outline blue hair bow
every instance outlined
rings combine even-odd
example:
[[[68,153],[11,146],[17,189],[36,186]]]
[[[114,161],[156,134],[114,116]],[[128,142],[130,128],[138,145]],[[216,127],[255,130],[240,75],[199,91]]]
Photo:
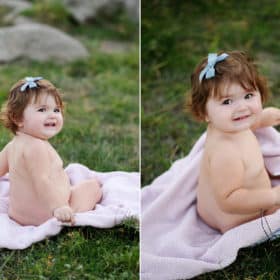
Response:
[[[200,72],[199,79],[200,83],[203,79],[205,75],[205,79],[209,79],[215,76],[215,70],[214,66],[215,66],[217,62],[220,62],[226,59],[229,55],[225,53],[222,54],[218,56],[217,55],[216,53],[209,53],[208,56],[208,62],[205,68]]]
[[[26,82],[21,86],[20,90],[21,92],[25,91],[29,86],[30,90],[31,88],[35,88],[38,87],[37,83],[35,83],[39,80],[41,80],[44,78],[42,77],[26,77],[25,80]]]

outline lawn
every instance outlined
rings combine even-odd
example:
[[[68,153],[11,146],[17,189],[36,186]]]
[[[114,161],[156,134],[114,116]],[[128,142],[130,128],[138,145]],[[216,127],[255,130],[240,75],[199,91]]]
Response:
[[[18,80],[26,76],[42,76],[55,84],[62,92],[66,103],[65,124],[62,132],[50,141],[62,158],[65,166],[72,162],[78,162],[87,166],[92,169],[103,172],[119,170],[126,171],[139,171],[139,90],[138,79],[139,73],[138,50],[138,26],[128,21],[124,14],[114,18],[110,23],[100,20],[82,26],[75,23],[62,8],[58,1],[32,1],[36,3],[34,10],[24,12],[28,16],[57,27],[69,33],[83,43],[89,51],[90,55],[87,59],[75,61],[62,65],[54,61],[44,62],[27,61],[23,59],[7,64],[0,64],[0,104],[4,101],[11,86]],[[139,232],[138,223],[134,221],[128,221],[123,224],[112,229],[97,229],[89,227],[65,228],[59,235],[40,242],[22,251],[12,251],[1,248],[0,261],[0,279],[138,279],[139,263]],[[130,46],[127,50],[118,52],[105,53],[101,47],[104,40],[116,41]],[[0,126],[0,148],[3,148],[13,135]]]
[[[142,186],[151,183],[153,179],[169,168],[172,162],[188,154],[192,146],[206,128],[205,124],[197,123],[188,112],[185,112],[185,103],[190,87],[190,76],[196,64],[210,52],[233,50],[242,50],[247,52],[256,59],[261,73],[267,77],[271,91],[271,99],[266,105],[280,106],[280,81],[279,77],[280,69],[279,43],[280,33],[280,1],[215,1],[200,0],[196,1],[161,1],[153,0],[151,1],[142,1],[141,38],[142,61],[141,74],[142,78],[141,91],[142,101],[141,126],[141,164]],[[223,270],[198,277],[198,279],[279,279],[280,272],[279,259],[279,239],[253,247],[241,250],[235,263]]]

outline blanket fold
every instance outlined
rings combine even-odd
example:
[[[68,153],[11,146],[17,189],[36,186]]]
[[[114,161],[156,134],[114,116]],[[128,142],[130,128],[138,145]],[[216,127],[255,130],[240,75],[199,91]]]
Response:
[[[87,212],[75,214],[75,226],[90,226],[100,228],[110,228],[121,223],[128,218],[134,218],[139,219],[140,205],[139,207],[140,185],[140,177],[138,172],[123,172],[119,171],[109,172],[99,172],[93,171],[80,164],[73,163],[67,166],[65,170],[70,180],[71,186],[85,180],[96,177],[102,184],[103,199],[96,205],[95,209]],[[50,219],[40,226],[22,226],[17,223],[8,217],[9,189],[9,181],[8,176],[0,177],[0,248],[17,249],[24,249],[30,246],[32,243],[40,241],[50,236],[58,234],[61,230],[63,226],[69,226],[68,224],[62,223],[55,218]]]
[[[141,280],[152,279],[188,279],[203,273],[224,268],[235,260],[239,249],[250,246],[268,239],[261,225],[261,219],[257,219],[241,225],[228,231],[223,235],[204,223],[197,214],[196,205],[196,189],[199,173],[199,167],[203,152],[206,135],[205,132],[199,139],[186,157],[173,163],[170,169],[154,180],[151,184],[142,189],[142,198],[141,205],[142,209],[141,224]],[[280,175],[280,135],[274,128],[268,127],[257,130],[255,134],[261,146],[265,164],[269,173],[274,176]],[[270,228],[275,232],[280,228],[280,210],[267,217]],[[280,185],[280,180],[271,180],[272,186]]]

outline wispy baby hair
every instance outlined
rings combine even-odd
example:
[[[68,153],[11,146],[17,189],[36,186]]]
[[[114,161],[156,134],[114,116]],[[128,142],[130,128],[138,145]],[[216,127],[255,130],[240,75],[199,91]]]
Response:
[[[239,51],[225,52],[229,55],[225,59],[215,64],[215,74],[213,77],[199,80],[200,74],[207,65],[207,57],[202,60],[197,66],[191,76],[191,86],[190,99],[188,102],[188,106],[191,112],[197,120],[204,121],[206,116],[206,104],[209,97],[219,98],[225,86],[231,83],[236,83],[241,85],[246,90],[259,90],[263,104],[267,100],[269,93],[266,79],[260,75],[255,64],[252,59],[243,52]],[[216,55],[220,55],[224,52],[220,52]]]
[[[64,105],[62,99],[61,94],[59,91],[52,83],[45,79],[36,80],[36,87],[25,86],[23,91],[23,86],[26,85],[27,79],[22,79],[15,83],[12,87],[9,92],[8,99],[3,105],[1,109],[0,115],[0,119],[4,126],[9,129],[15,134],[17,133],[18,127],[17,123],[21,121],[23,117],[23,113],[26,106],[32,102],[36,103],[43,94],[47,94],[53,96],[57,105],[63,110]]]

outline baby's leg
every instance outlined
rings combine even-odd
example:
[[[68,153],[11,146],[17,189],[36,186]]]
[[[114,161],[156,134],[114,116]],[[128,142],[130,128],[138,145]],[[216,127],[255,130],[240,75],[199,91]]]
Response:
[[[72,208],[75,213],[80,212],[85,212],[94,209],[95,205],[101,200],[102,196],[101,186],[99,182],[95,179],[90,179],[78,184],[71,187],[71,194],[69,204],[70,202],[70,207]]]

